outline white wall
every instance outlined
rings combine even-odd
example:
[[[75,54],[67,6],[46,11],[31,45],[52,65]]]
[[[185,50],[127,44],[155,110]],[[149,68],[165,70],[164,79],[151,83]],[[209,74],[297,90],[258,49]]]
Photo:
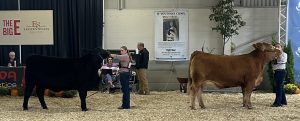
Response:
[[[204,8],[208,8],[216,4],[219,0],[121,0],[125,9],[136,9],[155,8],[188,8],[193,9]],[[119,0],[104,0],[106,9],[117,9]]]
[[[240,8],[239,10],[239,14],[241,14],[244,21],[245,19],[246,23],[246,26],[242,27],[239,32],[240,34],[236,36],[233,37],[232,41],[238,45],[242,44],[247,43],[250,41],[253,41],[260,38],[265,36],[270,35],[277,32],[278,30],[278,8]]]
[[[179,89],[179,86],[176,77],[187,77],[188,67],[188,62],[175,62],[173,68],[171,62],[155,62],[154,59],[154,11],[159,9],[150,8],[148,9],[125,9],[121,10],[113,9],[105,9],[104,48],[109,49],[118,49],[125,44],[130,49],[135,49],[137,42],[144,42],[146,47],[150,53],[150,59],[148,75],[148,79],[150,84],[150,88],[156,90],[166,90]],[[233,42],[238,46],[271,34],[277,32],[278,20],[278,8],[238,8],[239,13],[242,14],[242,18],[248,23],[240,31],[240,35],[233,37]],[[222,54],[222,40],[220,35],[216,32],[211,30],[213,23],[209,21],[208,17],[211,13],[210,9],[189,9],[189,49],[190,54],[195,50],[200,50],[204,41],[206,41],[205,47],[211,48],[215,48],[213,53],[218,54]]]
[[[150,60],[154,60],[154,11],[162,9],[126,9],[122,10],[112,9],[105,9],[105,21],[104,48],[109,49],[119,49],[122,45],[126,45],[130,49],[136,49],[136,42],[144,42],[146,47],[150,53]],[[236,46],[252,41],[273,33],[277,32],[278,26],[277,14],[278,8],[238,8],[239,12],[242,16],[244,21],[246,21],[246,26],[242,27],[239,32],[240,34],[232,38],[232,42],[236,44]],[[215,49],[213,53],[218,54],[222,54],[222,40],[220,35],[216,31],[212,31],[211,28],[213,24],[208,17],[211,13],[210,9],[189,9],[189,49],[190,54],[195,50],[200,50],[205,40],[205,48]]]
[[[126,10],[106,9],[105,12],[105,29],[104,40],[105,42],[104,47],[107,49],[119,49],[122,45],[126,45],[130,49],[135,49],[137,42],[144,42],[146,47],[150,53],[150,60],[153,60],[155,51],[154,48],[154,13],[155,9],[148,9],[138,10],[132,9]],[[206,46],[212,48],[216,48],[216,53],[221,53],[221,45],[217,43],[220,38],[216,32],[212,31],[210,27],[211,23],[208,18],[210,10],[208,9],[190,9],[189,12],[189,49],[190,53],[196,50],[200,50],[204,41],[206,41]]]

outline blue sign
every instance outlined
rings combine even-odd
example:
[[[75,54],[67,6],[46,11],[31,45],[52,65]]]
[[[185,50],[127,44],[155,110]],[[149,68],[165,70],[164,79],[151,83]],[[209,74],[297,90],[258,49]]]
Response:
[[[288,30],[287,37],[288,35],[288,40],[290,40],[292,45],[292,49],[294,57],[295,78],[296,83],[297,82],[300,82],[300,0],[289,0],[288,3],[288,20],[287,18],[288,24]]]

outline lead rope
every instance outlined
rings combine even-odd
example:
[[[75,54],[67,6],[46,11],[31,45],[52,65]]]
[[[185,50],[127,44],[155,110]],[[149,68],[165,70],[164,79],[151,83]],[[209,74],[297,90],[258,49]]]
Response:
[[[99,92],[101,91],[97,91],[92,94],[86,97],[87,98],[88,98],[94,95]]]
[[[90,95],[85,98],[88,98],[94,95],[99,92],[101,91],[99,90]],[[102,54],[99,55],[102,60],[104,61],[103,57],[100,55]],[[102,63],[103,63],[103,62],[102,61]]]

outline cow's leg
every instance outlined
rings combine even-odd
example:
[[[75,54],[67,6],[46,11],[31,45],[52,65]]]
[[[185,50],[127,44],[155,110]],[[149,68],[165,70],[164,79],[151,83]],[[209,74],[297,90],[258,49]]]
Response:
[[[245,95],[243,98],[244,101],[245,99],[245,107],[249,108],[247,109],[252,109],[253,108],[251,103],[250,96],[251,98],[251,94],[253,90],[253,88],[254,86],[250,84],[246,86],[245,90],[244,94],[245,92],[244,96]]]
[[[196,84],[193,84],[191,87],[190,93],[191,95],[191,109],[195,110],[196,108],[195,109],[195,104],[196,94],[197,96],[200,88],[200,86]]]
[[[48,109],[44,99],[44,94],[45,88],[38,86],[36,88],[36,92],[41,105],[43,109]]]
[[[203,109],[205,108],[202,97],[203,88],[203,84],[201,84],[200,88],[199,88],[197,97],[198,97],[199,106]]]
[[[30,83],[29,79],[26,83],[27,83],[25,89],[23,103],[23,110],[28,110],[28,102],[34,88],[34,83]]]
[[[78,90],[81,102],[81,107],[82,111],[87,111],[88,110],[86,106],[86,102],[87,90],[83,89],[79,90]]]
[[[241,86],[243,98],[243,107],[246,107],[246,103],[245,92],[245,86]]]

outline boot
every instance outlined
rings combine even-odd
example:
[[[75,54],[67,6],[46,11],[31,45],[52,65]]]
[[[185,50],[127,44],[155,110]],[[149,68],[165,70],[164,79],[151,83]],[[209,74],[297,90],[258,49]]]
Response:
[[[144,93],[144,91],[140,90],[139,89],[138,94],[143,95]]]
[[[145,95],[150,95],[150,91],[148,89],[146,92],[145,90]]]

